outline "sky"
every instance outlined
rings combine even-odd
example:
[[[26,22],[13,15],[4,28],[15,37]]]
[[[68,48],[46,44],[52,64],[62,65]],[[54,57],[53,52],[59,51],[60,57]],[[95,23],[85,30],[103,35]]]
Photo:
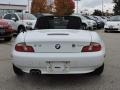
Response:
[[[94,9],[97,9],[102,10],[102,0],[81,0],[79,3],[79,10],[89,10],[89,12],[93,12]],[[112,12],[113,10],[113,4],[114,6],[113,2],[112,4],[113,0],[103,0],[103,7],[104,5],[103,9],[104,11],[109,10],[109,12]]]
[[[87,10],[85,11],[89,10],[89,12],[93,12],[94,9],[97,9],[102,10],[102,0],[80,0],[79,3],[79,9],[78,7],[79,11],[79,12],[83,10]],[[28,4],[28,0],[0,0],[0,3],[9,4],[9,3],[12,4],[17,4],[20,5],[18,4],[27,5]],[[104,4],[104,11],[109,10],[109,12],[112,12],[113,8],[113,4],[112,1],[114,0],[103,0]],[[50,0],[48,0],[48,1],[49,1]],[[77,8],[77,7],[76,6],[76,8]]]
[[[18,4],[27,5],[27,0],[0,0],[0,3],[5,4],[10,4],[8,3],[13,4],[15,4],[20,5]]]

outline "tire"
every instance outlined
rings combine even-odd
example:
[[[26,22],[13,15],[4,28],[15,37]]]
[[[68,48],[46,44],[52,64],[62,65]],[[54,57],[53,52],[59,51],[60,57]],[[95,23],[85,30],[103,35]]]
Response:
[[[95,75],[101,75],[103,73],[104,69],[104,63],[103,65],[96,69],[93,73]]]
[[[83,24],[81,25],[81,29],[86,30],[86,26],[87,25]]]
[[[25,32],[26,30],[24,26],[19,26],[18,29],[18,34],[21,32]]]
[[[105,34],[106,33],[110,32],[108,30],[104,30]]]
[[[13,64],[13,69],[14,73],[18,76],[23,76],[24,74],[24,72],[20,69],[14,65]]]
[[[11,41],[12,37],[5,37],[4,40],[7,41]]]
[[[95,29],[92,27],[90,27],[89,30],[93,31]]]

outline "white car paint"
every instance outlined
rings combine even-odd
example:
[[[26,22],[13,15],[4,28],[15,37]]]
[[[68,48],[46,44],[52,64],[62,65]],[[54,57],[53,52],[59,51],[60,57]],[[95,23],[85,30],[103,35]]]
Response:
[[[103,42],[99,35],[95,32],[85,31],[81,30],[67,29],[54,29],[56,30],[51,29],[49,30],[38,30],[23,32],[25,33],[20,33],[16,39],[15,43],[13,47],[12,54],[13,58],[12,63],[23,71],[27,73],[30,73],[30,70],[33,69],[37,69],[41,70],[41,73],[44,74],[76,74],[87,73],[92,72],[101,66],[104,62],[105,51],[105,47]],[[90,42],[95,42],[100,44],[102,48],[100,51],[96,52],[81,52],[82,48],[87,45],[90,45]],[[34,52],[20,52],[15,50],[15,45],[19,43],[23,43],[23,42],[27,43],[25,44],[31,46],[34,48]],[[61,49],[56,49],[55,46],[56,44],[60,44],[61,45]],[[58,69],[54,68],[56,67],[61,67]],[[72,47],[73,43],[76,46]]]
[[[15,22],[13,20],[9,20],[5,19],[11,26],[12,29],[15,30],[16,30],[17,26]]]
[[[97,25],[97,24],[94,20],[90,20],[83,16],[79,14],[74,15],[77,16],[79,16],[81,18],[82,22],[82,23],[86,24],[86,29],[92,29],[93,30],[94,29],[94,25],[98,26]]]
[[[106,32],[109,31],[120,31],[120,15],[116,15],[118,16],[112,16],[109,21],[106,21],[108,22],[104,25],[106,26],[104,27]]]
[[[87,19],[84,19],[81,21],[87,25],[87,29],[94,29],[94,25],[96,25],[97,26],[95,21]]]
[[[13,18],[9,19],[6,20],[10,21],[12,20],[13,21],[15,22],[14,23],[12,22],[13,26],[12,24],[13,27],[11,28],[15,28],[13,29],[17,31],[20,25],[21,26],[22,25],[23,26],[27,29],[34,29],[36,22],[37,18],[33,20],[25,19],[21,19],[19,15],[17,14],[22,14],[20,13],[14,13],[18,19],[18,20],[15,21],[11,19]],[[24,16],[24,14],[28,14],[31,15],[33,14],[26,13],[22,13]],[[5,16],[9,14],[7,14],[2,18],[6,19]]]
[[[104,28],[107,29],[109,29],[109,31],[120,31],[120,21],[107,21]],[[119,29],[117,30],[112,30],[114,29]]]

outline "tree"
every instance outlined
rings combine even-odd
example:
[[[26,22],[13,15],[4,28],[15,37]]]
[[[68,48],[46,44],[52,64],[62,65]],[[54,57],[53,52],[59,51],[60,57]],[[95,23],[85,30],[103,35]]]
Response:
[[[73,0],[54,0],[55,8],[55,13],[53,14],[60,16],[69,15],[73,13],[74,12],[75,4]]]
[[[47,5],[47,0],[33,0],[32,2],[31,9],[31,13],[35,14],[36,13],[44,13],[48,12]]]
[[[93,15],[100,16],[102,16],[102,14],[101,10],[94,10]]]
[[[115,15],[120,15],[120,0],[113,0],[113,3],[115,3],[114,9],[113,10]]]

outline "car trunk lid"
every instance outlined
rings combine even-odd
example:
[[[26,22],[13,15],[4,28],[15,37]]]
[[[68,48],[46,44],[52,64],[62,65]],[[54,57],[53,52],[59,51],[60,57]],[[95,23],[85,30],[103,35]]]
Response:
[[[36,53],[76,53],[81,52],[82,47],[90,44],[91,40],[91,37],[90,32],[86,31],[78,30],[61,30],[57,29],[59,30],[37,30],[30,32],[32,31],[28,31],[26,36],[25,38],[25,42],[29,45],[33,46],[34,49]]]

